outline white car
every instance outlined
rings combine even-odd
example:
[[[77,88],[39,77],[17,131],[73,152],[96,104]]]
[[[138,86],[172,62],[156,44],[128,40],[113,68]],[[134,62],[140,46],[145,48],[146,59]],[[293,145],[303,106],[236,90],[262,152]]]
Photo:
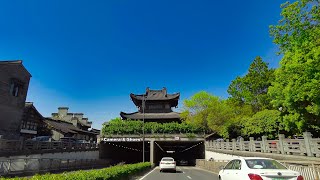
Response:
[[[176,164],[175,160],[171,157],[163,157],[160,162],[159,167],[160,165],[160,172],[162,172],[166,170],[170,170],[176,172]]]
[[[241,158],[236,158],[228,162],[226,166],[222,167],[219,173],[219,179],[222,180],[304,180],[303,176],[301,176],[299,172],[293,171],[288,169],[283,165],[277,161],[273,159],[268,158],[252,157],[243,157]]]

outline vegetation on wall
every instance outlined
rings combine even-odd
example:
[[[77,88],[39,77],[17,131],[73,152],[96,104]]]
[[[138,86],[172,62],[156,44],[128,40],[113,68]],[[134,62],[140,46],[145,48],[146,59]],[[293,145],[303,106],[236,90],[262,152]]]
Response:
[[[190,123],[182,123],[180,124],[175,122],[167,123],[146,122],[145,124],[144,122],[144,130],[146,134],[163,133],[169,134],[184,133],[192,133],[196,134],[203,133],[207,130],[202,126]],[[118,135],[125,134],[142,134],[143,132],[143,122],[139,120],[121,120],[120,118],[116,118],[111,120],[103,125],[102,130],[102,134],[105,135],[120,134]]]

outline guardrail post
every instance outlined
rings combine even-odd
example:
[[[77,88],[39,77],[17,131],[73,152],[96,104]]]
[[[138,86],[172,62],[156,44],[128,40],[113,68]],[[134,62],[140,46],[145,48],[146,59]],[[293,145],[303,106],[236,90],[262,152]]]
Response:
[[[230,150],[230,146],[229,139],[226,139],[226,149],[229,150]]]
[[[284,142],[285,136],[286,135],[282,134],[277,135],[279,136],[279,144],[278,148],[279,146],[278,152],[282,153],[280,154],[285,154],[284,147]]]
[[[244,151],[245,150],[244,143],[244,139],[241,137],[239,141],[239,147],[240,151]]]
[[[249,151],[253,152],[257,151],[255,149],[256,147],[255,146],[254,137],[249,137],[249,142],[250,140],[249,145]]]
[[[262,138],[261,151],[261,152],[266,153],[267,153],[268,149],[267,147],[268,145],[267,140],[267,136],[262,136],[261,140]]]
[[[312,134],[309,132],[304,132],[303,135],[305,143],[306,153],[307,151],[307,156],[313,156],[312,149],[312,141],[311,143],[312,138]]]
[[[24,171],[26,171],[27,167],[28,159],[26,157],[24,160]]]
[[[12,159],[9,159],[8,169],[7,170],[7,174],[9,174],[11,170],[11,167]]]
[[[236,147],[236,139],[232,139],[232,149],[233,151],[237,150]]]
[[[319,180],[319,175],[313,163],[312,162],[313,175],[314,173],[313,177],[314,175],[315,180]]]

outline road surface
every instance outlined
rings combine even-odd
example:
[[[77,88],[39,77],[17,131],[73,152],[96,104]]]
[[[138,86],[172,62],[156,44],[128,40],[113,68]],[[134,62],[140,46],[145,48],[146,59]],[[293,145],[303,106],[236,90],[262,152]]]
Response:
[[[162,172],[160,173],[159,167],[157,167],[151,171],[146,175],[139,180],[218,180],[218,175],[209,171],[200,169],[201,168],[183,166],[179,166],[177,167],[177,171],[176,173],[170,172]]]

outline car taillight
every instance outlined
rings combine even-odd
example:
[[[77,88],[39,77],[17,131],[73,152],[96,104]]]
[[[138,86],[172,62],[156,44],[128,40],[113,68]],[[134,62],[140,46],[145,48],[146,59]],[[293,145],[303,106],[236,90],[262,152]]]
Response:
[[[173,163],[174,164],[176,164],[175,160]]]
[[[297,180],[304,180],[303,176],[299,175],[297,178]]]
[[[248,175],[250,179],[251,180],[263,180],[261,176],[256,174],[248,174]]]

